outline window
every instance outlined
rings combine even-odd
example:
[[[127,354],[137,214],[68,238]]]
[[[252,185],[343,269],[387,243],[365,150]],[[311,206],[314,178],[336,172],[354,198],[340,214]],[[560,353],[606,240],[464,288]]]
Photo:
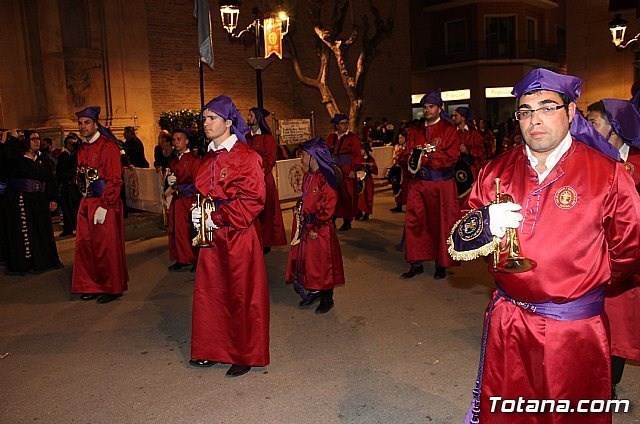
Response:
[[[450,21],[445,23],[445,36],[446,54],[454,54],[465,53],[467,50],[467,23],[466,19],[459,19],[461,20]]]
[[[560,26],[556,27],[556,35],[557,49],[559,54],[564,55],[566,54],[566,31],[564,27],[558,27]]]
[[[536,51],[538,37],[537,30],[537,20],[530,18],[526,18],[527,30],[527,49],[532,51]]]
[[[516,15],[508,16],[485,16],[485,29],[486,51],[488,58],[515,58],[516,52]]]

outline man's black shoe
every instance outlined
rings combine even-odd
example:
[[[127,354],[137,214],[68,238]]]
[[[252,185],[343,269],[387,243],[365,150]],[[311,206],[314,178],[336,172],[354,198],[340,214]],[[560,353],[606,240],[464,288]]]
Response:
[[[360,210],[356,215],[355,217],[355,221],[356,219],[357,221],[362,219],[363,218],[363,214]]]
[[[250,366],[235,365],[234,363],[225,374],[229,377],[237,377],[245,374],[249,372],[251,368]]]
[[[390,211],[394,213],[400,213],[404,210],[402,210],[402,205],[398,205],[394,208],[391,208]]]
[[[403,279],[409,279],[414,277],[419,274],[422,274],[424,271],[424,267],[423,265],[415,266],[412,265],[409,271],[408,271],[404,273],[399,276]]]
[[[332,298],[327,298],[329,299],[322,298],[319,305],[315,310],[315,314],[324,314],[330,311],[334,306],[334,302]]]
[[[179,262],[177,262],[167,268],[171,271],[178,271],[182,270],[187,267],[188,267],[188,264],[184,264]]]
[[[189,365],[196,367],[210,367],[218,363],[217,362],[208,360],[195,359],[192,359],[189,361]]]
[[[89,301],[95,299],[100,296],[100,293],[85,293],[87,294],[82,294],[80,297],[81,300],[85,301]]]
[[[435,268],[434,279],[439,280],[439,279],[443,279],[447,276],[446,267],[436,266]]]
[[[102,304],[108,303],[122,296],[122,294],[109,294],[105,293],[101,295],[97,298],[97,303]]]
[[[352,228],[350,220],[344,220],[343,224],[342,225],[338,230],[341,231],[346,231]]]
[[[364,213],[361,220],[364,221],[368,221],[369,219],[369,215],[368,213]]]
[[[312,305],[321,298],[321,292],[319,291],[312,291],[308,294],[310,299],[306,300],[302,300],[299,302],[299,306],[302,307],[307,307]]]
[[[197,269],[197,264],[193,264],[190,270],[191,273],[195,273]]]
[[[269,253],[270,253],[271,249],[270,247],[263,247],[263,255],[265,255]]]
[[[58,236],[58,237],[62,237],[71,236],[73,235],[73,232],[71,231],[62,231]]]

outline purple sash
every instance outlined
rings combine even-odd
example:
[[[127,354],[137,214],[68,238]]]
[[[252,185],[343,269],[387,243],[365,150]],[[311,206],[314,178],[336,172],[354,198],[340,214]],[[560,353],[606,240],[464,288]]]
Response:
[[[29,192],[34,193],[41,192],[45,192],[46,183],[36,179],[16,178],[10,178],[8,186],[12,188],[15,192]]]
[[[352,159],[350,154],[340,154],[336,156],[335,155],[334,159],[338,165],[349,165],[352,163]]]
[[[449,180],[455,177],[455,171],[454,167],[448,168],[438,171],[422,166],[415,175],[415,177],[422,180],[435,181],[440,181]]]
[[[196,193],[194,184],[192,183],[188,183],[184,184],[178,184],[177,187],[177,193],[176,197],[181,198],[195,196]]]
[[[88,191],[86,197],[101,197],[106,187],[106,180],[101,178],[94,181],[89,184]]]
[[[604,301],[605,287],[601,286],[594,289],[577,299],[564,303],[560,304],[552,302],[532,303],[517,301],[509,296],[498,286],[490,304],[485,322],[482,340],[478,375],[473,393],[473,398],[466,416],[465,415],[464,424],[475,424],[479,423],[481,392],[483,369],[485,360],[485,355],[489,324],[491,316],[497,301],[501,297],[519,307],[528,311],[551,319],[560,320],[579,320],[589,318],[600,315],[604,310]]]

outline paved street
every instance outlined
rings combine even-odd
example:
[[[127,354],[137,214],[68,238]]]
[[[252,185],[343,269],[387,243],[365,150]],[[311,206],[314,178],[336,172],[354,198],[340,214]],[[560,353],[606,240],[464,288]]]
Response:
[[[129,290],[120,300],[104,305],[69,298],[74,238],[59,240],[58,245],[64,269],[36,276],[0,277],[0,423],[270,423],[461,423],[468,406],[477,370],[483,313],[492,288],[484,262],[478,260],[455,269],[446,280],[432,280],[433,263],[426,263],[426,273],[406,282],[397,277],[408,268],[402,254],[393,249],[401,237],[404,214],[389,213],[393,203],[389,190],[377,194],[373,217],[369,222],[355,222],[353,230],[340,235],[347,285],[335,290],[336,308],[323,317],[297,307],[298,297],[283,281],[288,247],[274,248],[266,258],[271,294],[271,366],[253,369],[248,375],[235,379],[225,378],[226,364],[198,370],[189,366],[191,303],[194,273],[170,273],[167,240],[156,214],[134,213],[127,220],[127,261],[130,274]],[[631,400],[632,406],[640,400],[640,366],[627,366],[618,397]],[[640,407],[614,418],[615,424],[640,422]],[[286,226],[290,229],[291,211],[285,211]]]

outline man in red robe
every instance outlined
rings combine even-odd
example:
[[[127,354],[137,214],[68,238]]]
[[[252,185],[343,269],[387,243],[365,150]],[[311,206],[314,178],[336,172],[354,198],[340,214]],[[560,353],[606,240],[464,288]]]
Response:
[[[98,122],[100,106],[91,106],[77,113],[80,134],[84,137],[78,153],[78,161],[80,188],[84,196],[80,203],[76,227],[76,244],[71,293],[81,293],[81,299],[87,301],[97,298],[97,303],[107,303],[119,297],[127,290],[128,274],[125,257],[123,204],[119,194],[123,185],[120,149],[113,134]]]
[[[287,244],[282,214],[277,187],[272,171],[276,163],[277,144],[270,128],[267,123],[266,119],[271,113],[266,109],[254,107],[250,109],[247,121],[250,131],[246,134],[247,144],[261,156],[266,189],[266,196],[265,207],[259,218],[261,229],[263,252],[266,254],[270,252],[272,246],[282,246]]]
[[[493,160],[481,170],[468,202],[472,210],[451,230],[450,253],[457,259],[468,260],[495,252],[494,237],[501,239],[507,230],[518,237],[521,257],[508,260],[506,252],[501,252],[495,266],[489,266],[497,286],[486,313],[481,358],[473,401],[465,422],[496,423],[612,423],[610,413],[534,413],[521,412],[505,413],[501,405],[503,400],[547,400],[570,403],[568,410],[579,407],[579,400],[608,400],[612,394],[608,329],[603,313],[605,285],[622,282],[638,267],[640,258],[640,201],[631,178],[618,160],[619,155],[575,109],[582,79],[536,68],[513,88],[519,109],[515,113],[526,145],[517,146]],[[513,198],[496,204],[496,178],[500,178],[499,191]]]
[[[452,120],[458,132],[460,139],[460,148],[461,154],[468,155],[471,157],[471,167],[474,178],[477,177],[479,170],[486,164],[486,155],[484,139],[480,133],[473,124],[472,119],[473,115],[470,109],[466,107],[458,107],[452,114]]]
[[[335,218],[343,218],[343,223],[339,230],[344,231],[351,229],[351,223],[358,211],[358,185],[356,175],[356,171],[360,166],[362,162],[362,158],[360,148],[360,141],[357,135],[353,133],[349,130],[349,117],[343,114],[336,114],[331,121],[335,126],[336,131],[329,134],[327,140],[327,144],[334,158],[342,173],[342,182],[338,187],[338,203],[336,207]]]
[[[198,367],[209,367],[219,362],[231,364],[226,376],[235,377],[245,374],[254,366],[265,366],[269,364],[269,298],[267,278],[259,232],[258,218],[263,209],[266,195],[264,176],[260,156],[246,144],[245,135],[249,129],[230,97],[222,95],[211,100],[202,111],[203,127],[208,141],[207,152],[201,163],[195,182],[197,192],[210,199],[209,206],[192,210],[192,220],[196,228],[200,226],[203,212],[207,231],[213,231],[212,240],[207,240],[209,246],[200,249],[194,287],[190,365]]]
[[[450,229],[459,217],[458,196],[454,176],[454,167],[460,155],[460,142],[455,127],[442,112],[442,101],[439,89],[424,96],[422,100],[425,122],[424,126],[410,129],[408,133],[406,154],[410,171],[414,174],[408,187],[405,229],[405,257],[411,268],[400,276],[406,280],[424,272],[423,261],[435,260],[434,279],[446,278],[446,267],[457,266],[457,262],[453,261],[447,252],[447,240]]]
[[[167,225],[170,259],[177,261],[169,267],[169,271],[179,271],[191,266],[191,271],[195,273],[197,257],[197,250],[192,244],[190,212],[192,206],[196,200],[196,193],[194,184],[201,160],[189,149],[189,139],[186,130],[178,129],[173,132],[172,136],[174,153],[170,161],[171,174],[167,176],[167,189],[171,195],[171,202],[169,207]]]
[[[617,397],[616,392],[616,386],[621,380],[626,359],[640,361],[640,274],[636,274],[622,283],[608,287],[605,299],[605,311],[609,319],[611,336],[611,346],[612,386],[613,398]],[[634,181],[637,190],[640,194],[640,135],[640,114],[635,106],[630,101],[615,99],[604,99],[588,106],[588,120],[600,134],[608,140],[620,153],[621,158],[625,163],[625,168]]]

